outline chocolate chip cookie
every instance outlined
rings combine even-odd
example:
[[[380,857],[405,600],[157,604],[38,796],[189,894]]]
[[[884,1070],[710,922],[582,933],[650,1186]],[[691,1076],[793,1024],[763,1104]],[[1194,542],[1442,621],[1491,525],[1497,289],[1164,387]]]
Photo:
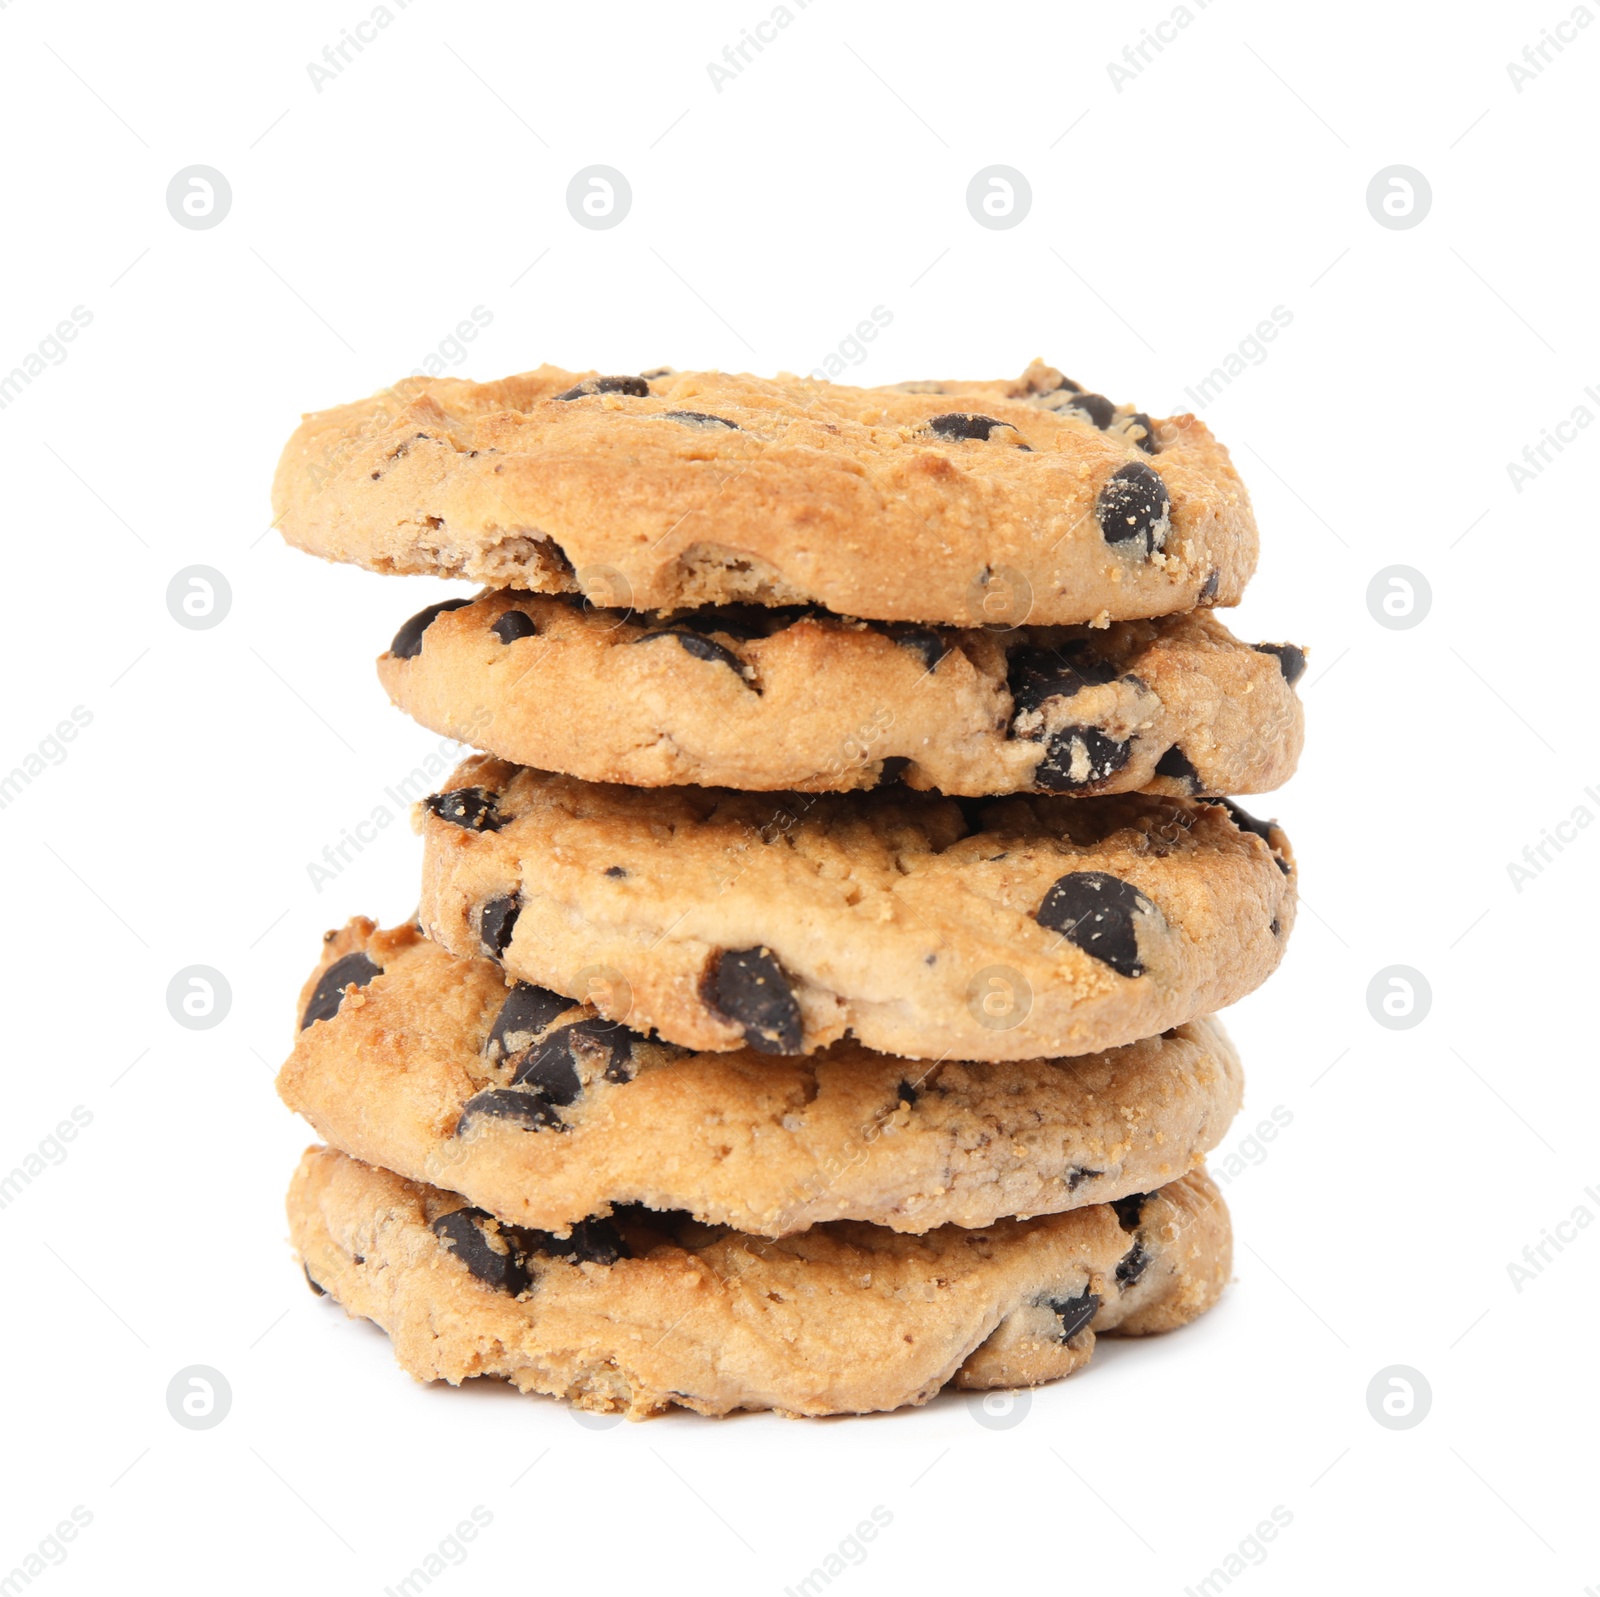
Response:
[[[377,666],[392,700],[427,727],[519,763],[600,782],[818,791],[869,788],[890,780],[953,794],[1157,792],[1180,795],[1265,792],[1292,776],[1303,738],[1303,714],[1294,686],[1305,666],[1305,652],[1291,644],[1243,645],[1208,613],[1087,628],[946,629],[848,620],[818,611],[742,606],[664,616],[602,610],[552,597],[507,590],[432,605],[406,622]]]
[[[1242,998],[1276,967],[1293,922],[1296,895],[1292,855],[1283,832],[1228,803],[1136,795],[955,800],[896,788],[857,794],[765,795],[701,788],[641,789],[583,782],[473,756],[415,812],[425,840],[421,923],[433,939],[460,957],[490,954],[515,978],[594,1003],[602,1015],[697,1050],[802,1054],[851,1034],[868,1049],[916,1058],[1039,1059],[1090,1053],[1151,1036]]]
[[[1056,1061],[907,1063],[843,1041],[806,1058],[690,1053],[620,1026],[550,990],[507,981],[493,959],[456,959],[409,926],[385,932],[359,919],[325,941],[322,961],[301,994],[299,1038],[278,1079],[279,1095],[330,1143],[361,1159],[453,1191],[504,1221],[554,1232],[628,1204],[686,1211],[699,1220],[775,1238],[833,1219],[864,1220],[907,1233],[1066,1210],[1151,1189],[1187,1174],[1222,1138],[1239,1105],[1243,1081],[1234,1049],[1214,1018],[1109,1052]]]
[[[388,1332],[400,1365],[419,1380],[503,1377],[522,1390],[561,1396],[580,1408],[644,1418],[676,1404],[711,1416],[751,1408],[808,1416],[877,1411],[926,1402],[942,1388],[1024,1387],[1069,1374],[1088,1360],[1098,1334],[1142,1335],[1177,1327],[1207,1310],[1221,1293],[1231,1266],[1231,1231],[1222,1197],[1202,1172],[1118,1203],[973,1229],[947,1226],[915,1238],[853,1221],[822,1225],[774,1242],[683,1217],[634,1208],[577,1226],[567,1238],[498,1221],[450,1193],[316,1147],[303,1158],[287,1199],[292,1238],[312,1287]]]
[[[960,626],[1083,623],[1152,617],[1237,602],[1256,563],[1257,533],[1249,501],[1226,451],[1193,414],[1160,421],[1107,401],[1036,361],[1016,382],[942,382],[859,389],[807,378],[659,371],[621,377],[548,368],[486,384],[446,378],[412,381],[364,400],[306,417],[284,451],[272,491],[276,522],[294,546],[380,571],[471,578],[494,586],[582,594],[602,605],[657,610],[746,602],[768,605],[814,603],[848,616]]]

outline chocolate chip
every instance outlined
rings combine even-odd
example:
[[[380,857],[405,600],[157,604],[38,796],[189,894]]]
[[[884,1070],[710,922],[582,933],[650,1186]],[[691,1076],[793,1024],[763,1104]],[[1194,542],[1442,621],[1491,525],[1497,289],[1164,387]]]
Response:
[[[1281,929],[1280,922],[1276,917],[1270,922],[1269,929],[1269,933],[1275,937],[1281,935]]]
[[[1139,1280],[1151,1261],[1150,1257],[1142,1242],[1136,1242],[1132,1249],[1127,1253],[1117,1265],[1115,1275],[1120,1289],[1125,1290]]]
[[[1286,682],[1293,687],[1305,672],[1307,662],[1305,653],[1299,646],[1288,644],[1259,644],[1254,646],[1256,651],[1276,656]]]
[[[1069,942],[1126,977],[1141,977],[1146,971],[1139,957],[1136,916],[1154,913],[1154,904],[1132,884],[1103,872],[1073,872],[1062,876],[1051,886],[1034,917],[1042,926],[1061,932]]]
[[[580,1221],[574,1225],[568,1238],[557,1238],[547,1232],[519,1228],[519,1238],[527,1252],[553,1255],[575,1264],[592,1263],[608,1266],[630,1255],[630,1250],[614,1223],[610,1219],[597,1218]]]
[[[509,1089],[488,1089],[471,1096],[463,1106],[454,1134],[458,1137],[464,1136],[472,1123],[479,1118],[503,1119],[530,1128],[567,1130],[554,1103],[534,1093]]]
[[[524,611],[513,609],[505,612],[493,623],[491,630],[503,645],[508,645],[517,640],[537,635],[537,627],[532,618]]]
[[[661,413],[662,419],[670,419],[685,425],[702,430],[741,430],[737,424],[724,418],[712,414],[686,410],[676,410]]]
[[[1220,797],[1208,801],[1224,808],[1239,829],[1255,835],[1272,846],[1272,832],[1276,823],[1262,821],[1251,815],[1231,799]]]
[[[678,612],[663,618],[659,612],[646,623],[674,631],[685,629],[707,635],[718,633],[743,641],[769,636],[775,630],[791,625],[810,611],[795,607],[774,608],[755,611],[751,607],[725,606],[706,611]]]
[[[1077,791],[1097,785],[1125,766],[1131,755],[1131,742],[1119,742],[1088,726],[1068,725],[1051,734],[1044,755],[1035,769],[1033,779],[1036,788],[1053,792]]]
[[[500,1009],[484,1045],[483,1055],[491,1065],[510,1060],[527,1051],[538,1037],[561,1015],[577,1007],[573,1000],[533,984],[518,981],[510,991]]]
[[[495,795],[484,788],[470,787],[431,795],[423,801],[426,808],[443,821],[473,832],[498,831],[509,819],[498,812]]]
[[[1201,791],[1201,785],[1197,771],[1180,747],[1174,745],[1167,750],[1156,764],[1154,774],[1188,782],[1190,794]]]
[[[376,964],[365,952],[357,951],[343,957],[327,968],[320,978],[304,1013],[300,1027],[303,1031],[314,1022],[331,1020],[338,1012],[348,986],[363,987],[382,972],[382,967]]]
[[[947,413],[930,418],[927,424],[929,430],[938,436],[953,440],[966,440],[987,441],[993,429],[1002,427],[1015,431],[1014,425],[989,416],[975,413]]]
[[[1150,1192],[1130,1194],[1110,1202],[1110,1206],[1115,1212],[1121,1228],[1126,1232],[1131,1232],[1137,1229],[1144,1206],[1150,1196]]]
[[[547,1036],[528,1051],[517,1065],[512,1080],[514,1085],[538,1094],[549,1102],[559,1106],[570,1105],[581,1094],[582,1084],[574,1058],[568,1046],[566,1032],[573,1028],[561,1028]]]
[[[303,1273],[308,1286],[314,1294],[320,1297],[328,1295],[325,1289],[317,1282],[311,1274],[308,1267],[303,1265]]]
[[[1152,456],[1161,453],[1161,446],[1155,434],[1153,424],[1149,416],[1141,412],[1133,412],[1128,419],[1130,426],[1130,437],[1132,426],[1136,425],[1143,428],[1143,436],[1136,438],[1137,446]]]
[[[631,640],[634,645],[664,637],[676,638],[682,648],[694,658],[704,661],[720,663],[729,667],[743,680],[749,668],[735,653],[698,632],[679,628],[669,628],[646,632]]]
[[[1210,606],[1215,599],[1219,588],[1220,572],[1214,569],[1207,578],[1197,598],[1197,603],[1202,606]]]
[[[477,1279],[497,1290],[516,1296],[528,1289],[530,1279],[524,1258],[513,1242],[517,1228],[502,1225],[482,1209],[463,1208],[437,1217],[430,1227],[444,1246],[454,1252]]]
[[[909,1081],[902,1079],[899,1083],[897,1089],[897,1095],[900,1102],[909,1108],[914,1106],[918,1100],[919,1094],[917,1090]]]
[[[629,874],[625,867],[618,865],[613,865],[606,868],[604,873],[608,878],[621,879],[626,878]]]
[[[1085,1181],[1098,1178],[1103,1175],[1104,1171],[1073,1166],[1068,1168],[1065,1178],[1069,1192],[1074,1192]]]
[[[421,653],[424,632],[440,614],[462,608],[472,603],[472,599],[457,598],[441,601],[427,607],[406,621],[394,636],[388,652],[397,659],[411,659]]]
[[[803,1037],[801,1014],[786,977],[774,954],[766,946],[722,951],[715,956],[710,973],[714,1007],[742,1026],[747,1044],[757,1052],[772,1054],[798,1053]]]
[[[1103,430],[1108,427],[1115,415],[1116,406],[1102,395],[1077,391],[1066,409],[1079,412],[1088,417],[1098,429]]]
[[[595,394],[621,394],[633,397],[648,397],[650,390],[643,378],[635,376],[603,376],[584,380],[570,389],[556,396],[558,401],[569,401]]]
[[[933,672],[951,650],[951,645],[938,633],[930,629],[910,627],[890,629],[889,635],[895,643],[912,650],[921,655],[926,671]]]
[[[910,758],[905,756],[886,756],[880,763],[879,777],[875,785],[879,788],[890,786],[901,781],[911,762]]]
[[[1115,545],[1141,541],[1146,556],[1162,549],[1169,528],[1170,498],[1162,478],[1150,467],[1140,462],[1131,462],[1119,468],[1100,491],[1096,506],[1096,516],[1106,543]]]
[[[509,946],[522,905],[520,893],[514,893],[509,896],[496,898],[485,903],[480,913],[480,942],[485,954],[498,960]]]
[[[1071,1299],[1047,1300],[1046,1306],[1060,1318],[1061,1326],[1058,1336],[1063,1344],[1070,1342],[1073,1337],[1092,1321],[1101,1304],[1101,1299],[1094,1293],[1087,1291]]]
[[[1050,697],[1071,698],[1085,687],[1103,685],[1117,677],[1116,667],[1093,657],[1087,650],[1074,651],[1070,656],[1064,651],[1019,649],[1013,651],[1007,660],[1007,680],[1013,703],[1014,715],[1040,709]]]

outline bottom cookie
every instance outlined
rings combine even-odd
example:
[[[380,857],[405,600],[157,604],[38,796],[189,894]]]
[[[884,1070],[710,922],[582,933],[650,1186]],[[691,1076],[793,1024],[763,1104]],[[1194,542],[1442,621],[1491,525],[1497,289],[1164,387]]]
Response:
[[[1231,1272],[1231,1228],[1221,1194],[1202,1171],[1151,1192],[1054,1215],[907,1236],[861,1222],[833,1222],[772,1242],[682,1216],[632,1207],[574,1227],[568,1238],[501,1224],[457,1197],[323,1147],[303,1157],[287,1198],[292,1238],[312,1286],[389,1333],[400,1365],[420,1380],[496,1376],[588,1409],[643,1418],[675,1404],[708,1415],[763,1408],[798,1416],[872,1412],[925,1403],[947,1384],[970,1389],[1030,1386],[1069,1374],[1088,1362],[1097,1334],[1142,1335],[1169,1330],[1196,1318],[1216,1301]]]

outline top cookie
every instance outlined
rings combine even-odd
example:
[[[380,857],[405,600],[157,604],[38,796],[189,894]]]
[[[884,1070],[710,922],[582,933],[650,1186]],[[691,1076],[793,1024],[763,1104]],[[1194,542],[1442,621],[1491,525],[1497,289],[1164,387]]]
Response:
[[[1191,414],[1161,421],[1103,399],[1036,361],[1017,382],[954,381],[859,389],[807,378],[657,371],[625,378],[544,368],[495,383],[422,379],[304,419],[283,453],[273,488],[274,515],[288,541],[312,553],[386,572],[423,573],[548,592],[580,592],[602,605],[657,610],[741,602],[775,605],[814,603],[852,617],[962,625],[1076,624],[1152,617],[1238,601],[1256,562],[1257,534],[1248,499],[1225,450]]]

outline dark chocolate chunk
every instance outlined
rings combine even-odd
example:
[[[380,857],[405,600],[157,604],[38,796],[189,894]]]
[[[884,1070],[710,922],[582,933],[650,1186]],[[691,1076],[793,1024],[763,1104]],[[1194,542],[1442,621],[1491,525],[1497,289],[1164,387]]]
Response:
[[[717,1010],[742,1026],[747,1044],[759,1053],[790,1054],[799,1052],[803,1034],[800,1010],[779,961],[766,946],[722,951],[715,956],[710,972],[712,1001]]]
[[[620,865],[613,865],[606,868],[604,873],[608,878],[621,879],[626,878],[629,874],[626,868]]]
[[[1096,505],[1096,516],[1106,543],[1117,545],[1140,541],[1146,555],[1159,551],[1165,542],[1171,505],[1164,482],[1157,472],[1141,462],[1131,462],[1118,469],[1101,490]]]
[[[555,397],[561,401],[569,401],[595,394],[621,394],[633,397],[647,397],[650,391],[648,385],[643,378],[635,376],[603,376],[587,379]]]
[[[1200,792],[1201,785],[1197,771],[1180,747],[1174,745],[1165,752],[1155,766],[1155,775],[1188,781],[1190,793]]]
[[[574,1102],[583,1089],[574,1057],[568,1044],[567,1032],[574,1028],[558,1028],[532,1047],[517,1064],[512,1080],[514,1085],[536,1093],[551,1103],[563,1106]]]
[[[908,756],[887,756],[881,761],[879,775],[876,786],[880,788],[892,785],[900,781],[911,762]]]
[[[903,1079],[898,1083],[897,1094],[899,1101],[908,1107],[914,1107],[919,1097],[918,1090],[907,1080]]]
[[[1149,1192],[1131,1194],[1112,1201],[1110,1205],[1116,1214],[1121,1228],[1126,1232],[1131,1232],[1137,1229],[1144,1206],[1150,1195]]]
[[[1116,679],[1117,673],[1115,666],[1096,658],[1085,649],[1071,652],[1036,649],[1017,649],[1008,656],[1007,677],[1015,714],[1036,710],[1052,697],[1070,698],[1087,686],[1102,685]]]
[[[1061,1322],[1059,1338],[1062,1343],[1068,1343],[1080,1331],[1092,1321],[1101,1304],[1101,1298],[1092,1292],[1087,1291],[1070,1299],[1047,1300],[1046,1306],[1058,1316]]]
[[[1269,926],[1269,933],[1275,937],[1281,935],[1281,927],[1279,919],[1274,917]]]
[[[1097,1178],[1103,1175],[1103,1171],[1081,1167],[1073,1166],[1068,1169],[1065,1177],[1069,1192],[1074,1192],[1084,1181]]]
[[[1307,662],[1304,651],[1298,646],[1291,644],[1264,644],[1254,645],[1256,651],[1274,655],[1277,659],[1285,679],[1292,688],[1305,672]]]
[[[332,1019],[338,1012],[348,986],[363,987],[382,972],[382,967],[376,964],[365,952],[357,951],[343,957],[327,968],[319,980],[303,1016],[300,1029],[304,1030],[316,1021]]]
[[[938,633],[928,628],[909,627],[892,629],[889,634],[895,643],[915,651],[922,657],[926,670],[930,672],[934,671],[951,649],[951,645]]]
[[[508,896],[496,898],[485,903],[480,913],[480,940],[484,954],[499,960],[509,945],[522,904],[520,893],[514,893]]]
[[[1109,426],[1115,414],[1116,407],[1110,400],[1099,394],[1078,391],[1066,408],[1080,412],[1089,418],[1097,428],[1103,430]]]
[[[1133,424],[1143,429],[1143,435],[1136,438],[1137,445],[1149,455],[1158,455],[1161,451],[1160,441],[1156,437],[1152,421],[1146,413],[1134,412],[1128,419],[1130,426],[1130,436]]]
[[[512,609],[502,614],[492,625],[491,630],[503,645],[508,645],[517,640],[537,635],[537,627],[532,618],[524,611]]]
[[[1139,956],[1135,917],[1155,912],[1152,902],[1132,884],[1102,872],[1073,872],[1062,876],[1051,886],[1034,917],[1047,928],[1061,932],[1069,942],[1126,977],[1140,977],[1146,972]]]
[[[661,413],[662,419],[670,419],[685,425],[703,430],[742,430],[736,423],[716,415],[691,410],[674,410]]]
[[[675,638],[683,649],[696,659],[726,665],[744,681],[748,667],[736,654],[699,632],[681,628],[667,628],[644,633],[630,641],[635,645],[665,637]]]
[[[931,417],[927,423],[928,429],[938,436],[953,440],[966,440],[987,441],[995,428],[1004,428],[1015,431],[1014,425],[989,416],[975,413],[949,413]]]
[[[529,1049],[539,1034],[543,1032],[561,1015],[577,1007],[574,1000],[529,983],[519,981],[511,990],[502,1005],[484,1045],[484,1057],[492,1064],[515,1058]]]
[[[1142,1242],[1137,1242],[1117,1265],[1115,1274],[1120,1289],[1125,1290],[1139,1280],[1151,1261],[1149,1255]]]
[[[535,1093],[510,1089],[488,1089],[471,1096],[463,1106],[454,1134],[458,1137],[464,1136],[472,1122],[479,1118],[503,1119],[533,1129],[551,1128],[559,1130],[567,1129],[553,1103]]]
[[[1131,742],[1119,742],[1088,726],[1068,725],[1051,734],[1044,755],[1035,769],[1033,781],[1037,788],[1053,792],[1079,791],[1100,783],[1125,766],[1131,756]]]
[[[326,1289],[321,1286],[310,1273],[309,1268],[303,1265],[303,1273],[308,1286],[318,1297],[327,1296]]]
[[[389,652],[394,658],[409,659],[421,653],[424,632],[440,614],[462,608],[472,603],[472,599],[457,598],[441,601],[427,607],[406,621],[393,638]]]
[[[630,1255],[630,1250],[611,1219],[591,1218],[573,1224],[569,1238],[556,1238],[548,1232],[519,1228],[519,1239],[527,1252],[551,1255],[575,1264],[592,1263],[608,1266]]]
[[[476,1278],[495,1289],[515,1297],[528,1288],[530,1277],[521,1250],[515,1245],[518,1228],[502,1225],[482,1209],[463,1208],[437,1217],[432,1223],[432,1229],[443,1245],[452,1250]]]
[[[577,1062],[582,1055],[597,1051],[605,1057],[604,1075],[611,1081],[631,1080],[634,1034],[617,1022],[595,1017],[553,1030],[534,1046],[516,1066],[512,1084],[535,1090],[555,1104],[571,1104],[580,1094],[583,1086]]]
[[[1238,828],[1258,836],[1271,847],[1271,834],[1275,823],[1262,821],[1251,815],[1231,799],[1220,797],[1208,801],[1219,805],[1226,810]]]
[[[801,619],[801,607],[762,609],[746,606],[723,606],[709,610],[679,612],[664,616],[659,612],[641,617],[642,622],[659,630],[687,630],[707,635],[718,633],[743,641],[764,637]]]
[[[1197,598],[1197,603],[1202,606],[1210,606],[1214,601],[1219,588],[1220,578],[1220,572],[1214,569],[1208,576]]]
[[[495,794],[482,788],[470,787],[434,794],[424,800],[425,807],[442,820],[467,830],[476,832],[497,831],[509,820],[498,812]]]

